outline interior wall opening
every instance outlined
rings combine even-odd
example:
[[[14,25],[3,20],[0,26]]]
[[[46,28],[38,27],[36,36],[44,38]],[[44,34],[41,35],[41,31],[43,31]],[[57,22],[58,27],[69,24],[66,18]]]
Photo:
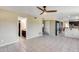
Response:
[[[18,17],[18,36],[20,37],[22,37],[26,38],[26,33],[27,27],[26,29],[27,25],[26,27],[27,23],[27,18],[23,17]]]

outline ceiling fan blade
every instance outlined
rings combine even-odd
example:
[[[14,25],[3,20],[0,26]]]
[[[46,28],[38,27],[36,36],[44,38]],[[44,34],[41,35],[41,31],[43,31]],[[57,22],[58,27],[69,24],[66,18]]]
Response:
[[[57,10],[48,10],[50,11],[45,11],[48,12],[57,12]]]
[[[42,8],[38,7],[36,7],[42,11],[44,11]]]
[[[44,12],[44,11],[40,14],[41,16]]]

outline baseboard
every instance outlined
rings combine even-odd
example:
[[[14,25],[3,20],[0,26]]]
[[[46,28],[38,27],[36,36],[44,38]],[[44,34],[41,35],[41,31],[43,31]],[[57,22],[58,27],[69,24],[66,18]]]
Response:
[[[42,36],[43,35],[37,35],[39,36],[35,36],[28,38],[27,36],[27,40],[30,39],[31,39]]]
[[[7,43],[0,45],[0,47],[2,47],[13,44],[19,41],[17,40],[9,43]]]

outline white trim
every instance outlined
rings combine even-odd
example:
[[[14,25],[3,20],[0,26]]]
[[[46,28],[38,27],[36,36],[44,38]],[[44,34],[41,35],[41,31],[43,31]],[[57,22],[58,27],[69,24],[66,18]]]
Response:
[[[7,43],[0,45],[0,47],[1,47],[13,44],[19,41],[17,39],[16,41],[8,43]]]
[[[28,39],[26,40],[31,39],[42,36],[41,34],[40,36],[29,37],[25,38]]]

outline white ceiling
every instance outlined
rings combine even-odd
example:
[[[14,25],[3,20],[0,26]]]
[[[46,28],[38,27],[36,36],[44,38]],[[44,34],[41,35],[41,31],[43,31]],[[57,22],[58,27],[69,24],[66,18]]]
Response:
[[[35,7],[37,6],[0,6],[0,9],[3,9],[17,12],[29,14],[36,17],[47,18],[53,18],[54,17],[58,19],[66,18],[70,19],[74,19],[78,18],[79,14],[79,7],[77,6],[47,6],[47,10],[53,10],[51,9],[55,10],[56,8],[57,12],[55,13],[48,13],[44,15],[40,15],[41,11],[40,10]],[[42,7],[41,6],[41,8],[42,8]]]

